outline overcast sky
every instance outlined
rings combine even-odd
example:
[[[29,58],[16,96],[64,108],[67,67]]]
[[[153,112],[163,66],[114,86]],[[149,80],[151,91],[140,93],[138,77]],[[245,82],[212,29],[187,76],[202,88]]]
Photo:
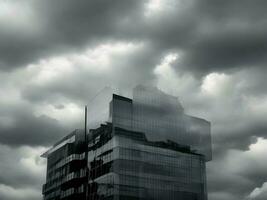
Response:
[[[76,128],[82,128],[83,108],[98,91],[107,86],[114,88],[121,94],[128,95],[136,84],[144,84],[153,85],[170,94],[178,96],[187,113],[210,120],[212,125],[213,160],[207,164],[207,172],[209,200],[267,200],[267,194],[267,77],[267,0],[261,0],[89,0],[0,0],[0,161],[0,200],[41,200],[41,187],[44,182],[46,164],[44,159],[39,157],[46,149],[61,137]]]

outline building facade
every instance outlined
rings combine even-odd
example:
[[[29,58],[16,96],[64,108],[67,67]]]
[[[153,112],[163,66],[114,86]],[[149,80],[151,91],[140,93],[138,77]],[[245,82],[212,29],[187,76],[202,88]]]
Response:
[[[55,145],[43,155],[47,160],[47,179],[43,189],[44,200],[69,199],[86,199],[98,200],[102,199],[119,200],[189,200],[207,200],[206,177],[206,162],[211,160],[211,150],[210,123],[205,120],[187,115],[176,97],[168,95],[155,88],[150,88],[138,85],[133,92],[133,99],[131,99],[114,94],[110,106],[109,119],[97,128],[89,130],[85,137],[84,130],[76,130]]]
[[[85,199],[85,190],[84,186],[86,182],[87,184],[86,169],[87,163],[85,157],[85,149],[86,149],[84,137],[84,132],[80,130],[76,130],[61,140],[45,153],[41,156],[47,158],[47,169],[46,182],[43,186],[43,194],[44,200],[53,199]]]

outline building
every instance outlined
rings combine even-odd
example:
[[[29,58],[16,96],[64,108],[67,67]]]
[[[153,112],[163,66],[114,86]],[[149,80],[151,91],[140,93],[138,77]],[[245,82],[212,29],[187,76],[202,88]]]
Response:
[[[166,94],[155,88],[137,86],[133,91],[133,99],[113,94],[108,121],[100,124],[98,128],[90,129],[86,136],[83,130],[76,130],[55,145],[43,155],[47,160],[47,180],[43,188],[44,200],[69,199],[86,199],[98,200],[102,199],[109,200],[178,200],[207,200],[205,163],[211,160],[211,148],[210,123],[206,120],[186,115],[183,108],[176,97]]]
[[[43,194],[45,200],[50,199],[67,199],[67,197],[71,197],[73,199],[84,199],[85,195],[84,186],[87,181],[86,172],[85,146],[84,139],[84,131],[76,130],[61,140],[45,153],[42,156],[47,158],[47,167],[46,184],[43,185]]]

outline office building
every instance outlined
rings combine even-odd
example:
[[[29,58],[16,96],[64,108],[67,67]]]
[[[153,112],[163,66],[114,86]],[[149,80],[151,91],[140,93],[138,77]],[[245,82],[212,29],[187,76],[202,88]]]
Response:
[[[206,177],[206,162],[211,160],[211,146],[210,123],[203,119],[186,115],[183,108],[176,97],[164,93],[156,88],[137,86],[133,91],[133,99],[113,94],[110,104],[108,120],[101,123],[98,128],[90,129],[87,133],[85,138],[84,130],[76,130],[56,144],[43,155],[47,160],[47,180],[43,188],[44,200],[67,199],[122,200],[207,200]]]

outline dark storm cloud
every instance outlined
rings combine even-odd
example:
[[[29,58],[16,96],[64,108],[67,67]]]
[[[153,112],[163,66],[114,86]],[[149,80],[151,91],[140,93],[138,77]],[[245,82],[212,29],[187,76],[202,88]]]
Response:
[[[233,68],[262,65],[266,64],[267,41],[265,36],[267,32],[266,26],[267,22],[265,13],[266,1],[258,0],[253,2],[249,1],[212,1],[208,0],[198,1],[182,1],[178,3],[174,1],[166,1],[172,9],[165,13],[153,16],[149,19],[144,16],[145,10],[145,4],[149,1],[136,1],[130,0],[126,1],[116,0],[111,2],[102,0],[98,1],[52,1],[33,1],[29,4],[36,16],[36,21],[32,26],[33,31],[29,30],[24,35],[19,32],[2,30],[0,51],[1,55],[0,62],[3,69],[22,66],[30,62],[35,62],[44,57],[83,49],[89,44],[95,44],[105,41],[123,40],[128,41],[150,41],[158,52],[158,56],[170,50],[181,50],[183,54],[179,67],[201,75],[213,71],[222,71]]]
[[[245,194],[247,194],[251,189],[255,187],[256,184],[247,180],[245,175],[244,177],[230,173],[226,170],[225,171],[226,165],[223,165],[220,167],[216,165],[211,167],[216,167],[217,170],[213,172],[212,173],[211,168],[207,168],[209,171],[208,178],[209,182],[208,183],[208,188],[209,194],[223,192],[233,197],[236,197],[232,199],[244,199]],[[218,195],[208,199],[214,200],[221,199],[228,199],[229,197],[222,198],[218,198]]]
[[[7,70],[18,67],[22,67],[29,63],[36,62],[40,59],[69,52],[79,52],[89,45],[96,45],[100,43],[114,41],[127,41],[138,42],[143,41],[148,43],[151,49],[147,48],[148,51],[143,53],[139,58],[131,60],[138,66],[150,69],[155,66],[146,63],[153,63],[153,57],[158,58],[171,49],[176,49],[178,45],[183,45],[189,39],[194,27],[194,22],[188,13],[185,12],[181,9],[182,14],[176,15],[173,9],[171,17],[165,14],[161,17],[151,17],[151,19],[146,19],[144,15],[145,11],[145,4],[149,1],[130,0],[124,1],[118,0],[112,1],[84,1],[80,0],[76,1],[68,0],[66,1],[33,1],[30,6],[36,16],[35,22],[22,34],[18,31],[10,30],[1,30],[3,33],[0,38],[1,43],[0,50],[1,54],[0,61],[2,69]],[[154,50],[153,54],[149,53]],[[130,62],[127,64],[135,64]],[[177,16],[179,19],[177,23]]]
[[[93,43],[99,39],[111,40],[118,37],[116,36],[117,28],[121,20],[125,19],[125,17],[129,17],[136,12],[141,5],[141,1],[128,0],[128,1],[123,0],[107,1],[103,0],[97,1],[87,1],[79,0],[75,1],[69,0],[65,1],[47,1],[21,1],[28,5],[35,14],[36,21],[30,27],[20,27],[16,33],[13,29],[1,30],[0,41],[0,58],[1,68],[7,70],[10,68],[18,67],[38,60],[44,57],[62,53],[71,50],[79,50],[86,46],[87,43]],[[4,25],[8,27],[8,23]],[[25,31],[24,29],[30,29]]]
[[[234,149],[247,150],[250,144],[252,144],[256,142],[256,138],[259,137],[266,138],[267,128],[266,121],[262,119],[262,122],[253,122],[242,127],[238,127],[237,129],[227,130],[225,130],[225,134],[221,133],[220,132],[221,137],[215,137],[214,140],[215,143],[219,148],[221,144],[221,146],[224,150],[226,147],[230,149]],[[233,126],[235,125],[230,124]]]
[[[266,60],[267,41],[265,36],[267,31],[264,25],[267,21],[264,9],[266,1],[245,1],[241,3],[237,1],[207,1],[198,2],[194,0],[192,5],[186,8],[186,12],[174,13],[150,20],[142,18],[144,10],[144,2],[136,1],[117,1],[111,2],[97,1],[66,1],[62,2],[40,1],[33,3],[33,8],[37,11],[37,16],[45,18],[42,22],[46,31],[39,36],[43,39],[39,43],[47,44],[47,48],[42,48],[53,54],[55,49],[60,52],[60,48],[71,49],[78,49],[85,47],[88,41],[98,41],[119,40],[148,41],[149,47],[143,52],[132,55],[125,59],[121,57],[115,59],[114,66],[130,66],[132,83],[128,87],[132,87],[134,83],[153,79],[152,69],[160,61],[160,57],[169,50],[179,49],[183,52],[178,68],[202,74],[247,66],[259,67],[265,64]],[[24,89],[22,93],[25,98],[31,101],[44,101],[52,96],[56,99],[59,93],[74,100],[89,99],[89,94],[98,91],[94,87],[101,85],[101,88],[116,81],[119,86],[130,80],[119,71],[116,75],[104,81],[99,81],[100,76],[90,78],[95,85],[87,85],[80,87],[88,74],[77,74],[70,80],[60,80],[54,84],[44,86],[30,85]],[[252,137],[256,135],[263,136],[265,131],[264,126],[258,133],[259,125],[246,128],[245,138],[242,130],[236,132],[241,134],[233,134],[233,138],[228,147],[245,149],[253,141]],[[27,54],[34,58],[34,54],[25,50],[19,55]],[[259,89],[259,84],[250,90]],[[257,92],[262,94],[263,87]],[[225,141],[222,136],[218,141]],[[33,47],[29,48],[38,53]],[[174,3],[173,6],[182,6]]]
[[[0,127],[1,138],[0,139],[0,143],[12,146],[30,145],[33,146],[46,145],[44,146],[52,145],[56,139],[57,140],[65,134],[68,130],[57,122],[56,120],[44,115],[37,117],[33,114],[31,110],[27,110],[27,108],[14,107],[10,109],[7,108],[1,109],[1,114],[3,122]],[[7,120],[6,125],[4,124]]]
[[[265,8],[267,7],[266,1],[259,0],[253,1],[246,0],[244,1],[236,1],[204,0],[202,1],[195,1],[195,4],[192,8],[191,13],[195,20],[194,34],[187,41],[183,48],[184,53],[179,68],[183,68],[197,74],[204,75],[207,73],[215,71],[225,71],[231,69],[236,69],[244,67],[251,67],[264,66],[267,64],[266,60],[267,50],[267,41],[266,37],[267,31],[267,20]]]
[[[104,0],[90,1],[74,0],[44,1],[37,1],[21,1],[32,14],[26,21],[19,17],[20,12],[24,12],[25,6],[17,13],[16,25],[11,19],[5,20],[0,19],[0,69],[11,76],[10,80],[4,78],[0,88],[7,82],[18,90],[19,96],[31,106],[52,105],[57,111],[62,111],[68,108],[67,102],[71,102],[79,106],[87,103],[99,90],[107,85],[117,87],[127,92],[138,83],[152,84],[157,81],[153,69],[162,62],[162,58],[169,52],[178,52],[178,59],[174,66],[178,75],[188,74],[193,76],[196,85],[185,89],[186,93],[176,95],[188,95],[185,99],[185,109],[190,109],[194,112],[201,110],[199,117],[207,118],[212,121],[214,160],[208,166],[210,200],[236,200],[242,199],[265,181],[266,173],[263,168],[256,168],[252,165],[244,162],[242,168],[239,172],[232,172],[230,163],[225,162],[232,156],[236,156],[232,161],[240,157],[228,151],[233,149],[238,150],[242,153],[248,151],[250,145],[256,142],[257,137],[266,138],[267,127],[264,115],[264,108],[254,111],[242,112],[248,105],[248,101],[243,104],[242,98],[246,97],[265,98],[267,90],[265,65],[267,64],[267,21],[267,0],[195,0],[167,1],[167,6],[148,17],[144,15],[147,1],[137,0],[118,0],[108,1]],[[33,109],[18,102],[11,106],[0,105],[0,143],[11,146],[15,152],[8,151],[5,147],[1,147],[1,158],[13,167],[7,175],[0,173],[0,183],[16,188],[33,187],[40,181],[16,167],[20,157],[15,157],[20,150],[15,147],[27,145],[36,147],[51,145],[61,137],[71,131],[50,116],[43,115],[36,117]],[[98,65],[88,66],[95,70],[87,71],[74,62],[73,72],[69,74],[59,70],[59,77],[48,76],[53,80],[32,80],[40,75],[39,71],[45,70],[45,65],[41,65],[39,60],[48,60],[56,56],[67,57],[72,53],[83,54],[86,49],[93,49],[102,44],[109,44],[115,48],[115,42],[129,42],[135,44],[142,43],[143,47],[130,53],[111,55],[110,68],[101,71]],[[226,93],[216,98],[198,98],[198,93],[206,75],[213,72],[225,73],[229,76],[233,75],[235,81],[228,83],[234,87],[232,93]],[[23,69],[30,73],[25,78],[24,82],[15,80],[21,79]],[[14,199],[13,197],[1,196],[1,184],[0,187],[0,199]],[[177,81],[173,87],[182,87],[182,83]],[[1,161],[0,170],[8,168]],[[257,199],[267,199],[264,192]],[[16,158],[12,162],[6,154]],[[260,117],[253,112],[263,112]],[[54,65],[46,71],[58,68]],[[33,65],[31,69],[25,67],[31,64]],[[52,64],[47,61],[46,65]],[[24,178],[28,180],[21,182]]]
[[[229,69],[233,69],[245,67],[250,67],[261,66],[266,65],[267,61],[266,57],[267,51],[267,37],[266,39],[267,30],[263,30],[261,28],[258,30],[254,29],[250,29],[251,33],[247,33],[246,31],[233,32],[227,33],[222,35],[218,34],[213,35],[202,38],[186,50],[186,54],[184,58],[184,64],[190,68],[192,68],[191,70],[202,73],[206,73],[214,71],[225,71]]]
[[[266,5],[267,7],[267,2],[264,0],[259,0],[253,1],[247,0],[243,0],[242,3],[238,0],[226,0],[222,1],[218,0],[203,0],[199,1],[195,1],[196,3],[195,5],[196,9],[202,12],[207,16],[212,18],[213,19],[218,20],[222,20],[228,17],[231,18],[238,18],[242,20],[248,20],[249,23],[250,21],[251,20],[260,20],[264,19],[267,15],[265,11]]]

